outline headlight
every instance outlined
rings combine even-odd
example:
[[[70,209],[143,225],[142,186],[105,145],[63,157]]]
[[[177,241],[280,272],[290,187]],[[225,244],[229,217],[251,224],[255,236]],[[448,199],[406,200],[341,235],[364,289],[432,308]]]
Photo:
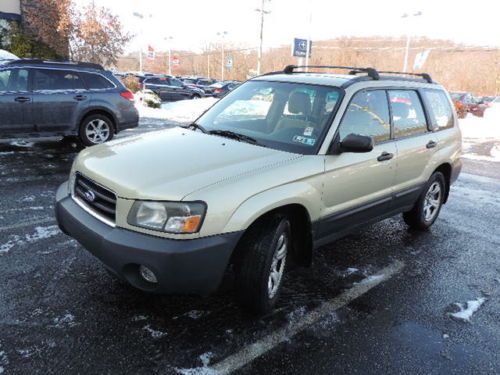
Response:
[[[206,212],[206,204],[202,202],[164,202],[142,201],[136,201],[132,207],[128,216],[128,223],[132,225],[154,230],[162,231],[170,233],[185,234],[198,232],[200,228]]]

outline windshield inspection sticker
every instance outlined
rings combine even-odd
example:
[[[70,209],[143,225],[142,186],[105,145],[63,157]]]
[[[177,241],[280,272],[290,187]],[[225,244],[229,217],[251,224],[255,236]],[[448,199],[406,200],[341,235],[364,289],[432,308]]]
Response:
[[[312,127],[306,127],[304,130],[304,131],[303,135],[306,136],[311,136],[314,130],[314,128]]]
[[[316,140],[315,138],[311,138],[302,136],[295,135],[293,138],[293,141],[299,143],[301,143],[305,145],[312,146],[315,144]]]

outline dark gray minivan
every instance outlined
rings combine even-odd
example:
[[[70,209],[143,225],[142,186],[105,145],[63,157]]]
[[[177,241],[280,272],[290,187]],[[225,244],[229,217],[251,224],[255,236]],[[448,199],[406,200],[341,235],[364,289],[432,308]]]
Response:
[[[100,65],[88,63],[60,62],[53,62],[38,60],[25,60],[21,59],[0,63],[0,138],[42,137],[57,136],[77,136],[87,146],[103,143],[112,139],[115,134],[122,130],[137,127],[139,116],[134,104],[134,97],[112,73],[103,69]]]

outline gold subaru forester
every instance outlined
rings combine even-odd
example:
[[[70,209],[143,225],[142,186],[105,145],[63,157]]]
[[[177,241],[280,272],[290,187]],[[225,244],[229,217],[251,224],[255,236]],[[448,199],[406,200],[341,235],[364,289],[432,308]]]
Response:
[[[247,81],[215,104],[191,125],[121,139],[86,149],[76,158],[68,181],[58,189],[56,213],[60,227],[102,261],[109,271],[143,291],[162,293],[189,293],[205,295],[216,289],[229,265],[234,265],[237,294],[243,306],[257,313],[269,312],[278,299],[285,271],[290,264],[309,265],[315,249],[364,225],[401,213],[408,226],[422,230],[429,228],[437,218],[460,171],[461,135],[453,105],[447,92],[426,74],[412,76],[363,68],[320,66],[308,67],[315,72],[304,72],[303,67],[287,66],[283,71],[267,74]],[[318,73],[323,68],[350,70],[346,75]]]

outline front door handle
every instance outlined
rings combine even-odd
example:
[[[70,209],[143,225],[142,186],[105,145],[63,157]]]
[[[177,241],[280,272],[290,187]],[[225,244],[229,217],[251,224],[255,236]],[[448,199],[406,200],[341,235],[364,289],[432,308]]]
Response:
[[[16,97],[14,100],[17,102],[21,103],[28,102],[31,100],[29,97]]]
[[[392,159],[394,155],[391,153],[385,152],[385,150],[382,154],[377,157],[377,160],[380,161],[386,161]]]
[[[430,140],[432,141],[430,141],[426,144],[426,148],[429,149],[433,148],[437,146],[437,142]]]
[[[74,96],[74,99],[78,101],[81,101],[86,100],[87,97],[84,95],[78,95]]]

